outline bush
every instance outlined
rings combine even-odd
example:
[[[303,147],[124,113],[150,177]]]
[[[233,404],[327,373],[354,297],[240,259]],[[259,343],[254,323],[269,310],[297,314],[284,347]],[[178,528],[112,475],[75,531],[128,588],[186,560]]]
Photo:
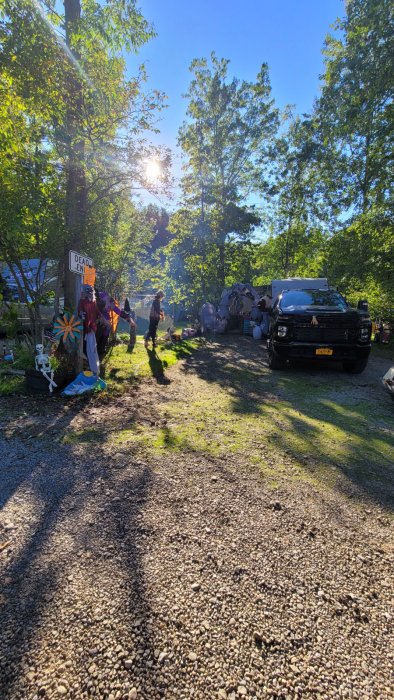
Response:
[[[15,360],[12,366],[16,369],[25,370],[35,369],[35,352],[31,349],[22,344],[15,348],[14,354]],[[53,354],[50,358],[52,368],[55,372],[59,368],[61,364],[61,360]]]
[[[4,304],[0,312],[0,324],[2,331],[6,333],[8,339],[15,338],[19,329],[18,314],[16,305],[11,303],[12,304]]]
[[[29,349],[22,345],[15,347],[14,358],[13,368],[23,370],[35,369],[35,364],[34,353]]]

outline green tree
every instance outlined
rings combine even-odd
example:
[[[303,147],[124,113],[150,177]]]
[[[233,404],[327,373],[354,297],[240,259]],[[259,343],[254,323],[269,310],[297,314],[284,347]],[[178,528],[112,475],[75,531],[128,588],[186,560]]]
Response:
[[[367,290],[377,302],[380,296],[382,301],[394,293],[394,236],[392,223],[394,211],[393,185],[394,119],[393,99],[394,95],[394,8],[390,0],[349,0],[346,5],[346,17],[335,25],[340,33],[327,38],[324,52],[326,65],[321,99],[317,102],[316,117],[320,123],[320,134],[327,153],[325,164],[327,194],[340,207],[341,215],[327,250],[327,268],[337,283],[352,293]]]
[[[276,153],[276,172],[275,182],[271,190],[273,196],[271,206],[271,234],[265,249],[270,262],[267,266],[274,277],[278,276],[283,277],[299,275],[314,272],[320,273],[319,266],[322,262],[320,251],[327,234],[327,228],[334,210],[330,204],[324,184],[324,171],[323,164],[326,154],[319,141],[316,123],[313,117],[292,118],[287,130],[277,142]]]
[[[45,124],[38,118],[27,118],[26,113],[26,103],[15,91],[10,77],[3,74],[0,78],[0,247],[2,261],[18,269],[23,283],[19,291],[22,299],[26,291],[32,300],[27,307],[31,320],[33,335],[36,339],[40,338],[40,303],[44,291],[39,285],[37,290],[24,273],[20,260],[32,258],[56,258],[62,254],[62,198],[61,193],[64,182],[62,173],[58,166],[52,147],[45,138]]]
[[[170,301],[181,305],[191,317],[196,317],[203,303],[207,301],[218,302],[224,286],[230,286],[239,280],[250,281],[259,273],[258,260],[260,245],[234,235],[228,237],[225,243],[225,276],[224,285],[218,284],[218,268],[220,264],[219,250],[215,240],[207,229],[201,222],[198,209],[185,208],[177,211],[170,218],[169,229],[173,237],[170,243],[165,250],[163,273],[161,285],[166,287]],[[260,221],[252,210],[249,214],[250,218],[246,221],[245,211],[241,210],[243,227],[254,225]],[[238,215],[235,210],[232,216]]]
[[[210,291],[210,281],[215,278],[217,267],[217,250],[206,235],[206,231],[199,221],[199,212],[188,208],[178,210],[170,219],[169,229],[173,235],[173,239],[166,249],[165,265],[163,270],[166,289],[171,302],[182,305],[191,315],[196,315],[203,300],[208,298]]]
[[[182,182],[185,202],[199,214],[198,228],[194,232],[206,231],[206,250],[211,252],[211,245],[217,246],[216,290],[224,288],[226,274],[226,241],[231,233],[246,240],[259,220],[255,213],[247,205],[249,195],[254,191],[262,191],[271,157],[271,145],[278,126],[278,113],[271,98],[267,64],[263,64],[255,82],[241,81],[235,78],[228,80],[228,60],[219,59],[212,53],[210,63],[207,59],[194,60],[191,65],[193,77],[187,96],[189,102],[187,114],[189,119],[181,128],[179,134],[179,143],[187,157],[186,172]],[[204,261],[204,250],[201,254]]]
[[[322,135],[337,155],[333,187],[342,197],[343,205],[350,207],[350,217],[354,211],[365,213],[372,205],[392,206],[393,164],[394,17],[394,8],[391,0],[349,0],[346,5],[346,17],[337,23],[336,28],[342,33],[338,36],[328,36],[324,48],[325,62],[324,85],[317,109],[321,121]]]
[[[144,219],[143,212],[137,209],[125,192],[122,196],[117,195],[108,200],[104,200],[94,208],[94,216],[90,224],[88,233],[91,233],[95,240],[95,262],[98,271],[97,283],[100,288],[106,290],[113,296],[120,299],[123,294],[129,294],[132,290],[131,279],[135,280],[138,288],[142,276],[145,272],[144,261],[147,247],[153,234]],[[99,229],[100,235],[96,236]]]
[[[139,76],[130,80],[125,79],[125,62],[120,50],[137,50],[154,33],[137,9],[134,0],[125,3],[120,0],[104,3],[87,0],[64,0],[64,13],[53,1],[43,2],[1,0],[2,77],[10,82],[14,94],[23,101],[21,116],[28,129],[34,121],[42,125],[42,148],[51,151],[53,162],[62,179],[60,191],[62,219],[58,232],[62,237],[66,301],[71,307],[75,304],[74,279],[66,272],[68,249],[73,248],[94,256],[102,244],[94,238],[99,235],[96,209],[114,205],[114,197],[123,200],[125,191],[130,195],[135,188],[149,186],[145,173],[145,160],[153,155],[162,161],[164,174],[169,162],[169,154],[150,147],[142,138],[143,131],[153,127],[156,109],[161,107],[163,96],[157,92],[146,96],[141,89],[146,75],[142,67]]]

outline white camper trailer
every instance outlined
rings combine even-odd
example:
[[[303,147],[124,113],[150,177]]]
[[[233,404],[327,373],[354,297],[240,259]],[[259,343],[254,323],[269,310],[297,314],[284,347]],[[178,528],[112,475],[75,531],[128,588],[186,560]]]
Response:
[[[272,303],[274,303],[278,296],[284,289],[288,290],[303,289],[311,289],[328,290],[329,287],[327,278],[290,278],[286,279],[271,280],[271,289]]]

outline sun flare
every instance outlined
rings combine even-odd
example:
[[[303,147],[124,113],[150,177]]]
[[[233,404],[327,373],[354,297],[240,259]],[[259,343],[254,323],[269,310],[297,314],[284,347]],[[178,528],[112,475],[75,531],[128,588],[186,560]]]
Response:
[[[147,162],[145,169],[147,180],[152,183],[158,181],[160,178],[162,173],[160,164],[156,160],[151,160]]]

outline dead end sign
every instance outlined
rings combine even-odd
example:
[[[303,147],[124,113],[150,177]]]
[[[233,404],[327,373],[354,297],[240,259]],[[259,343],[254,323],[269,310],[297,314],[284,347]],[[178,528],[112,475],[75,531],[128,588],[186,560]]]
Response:
[[[85,268],[85,266],[89,267],[93,267],[93,260],[90,258],[75,251],[69,250],[69,265],[70,271],[83,276]]]

